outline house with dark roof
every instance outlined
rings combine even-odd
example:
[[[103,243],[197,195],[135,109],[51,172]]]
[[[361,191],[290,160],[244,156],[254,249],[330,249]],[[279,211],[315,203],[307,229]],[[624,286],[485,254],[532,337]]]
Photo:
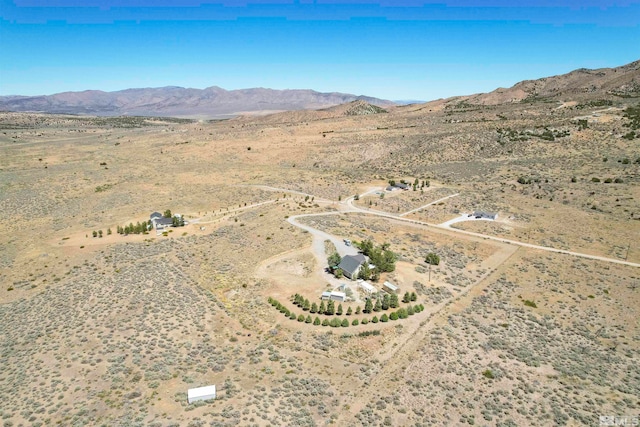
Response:
[[[474,217],[478,219],[483,219],[496,220],[498,216],[498,214],[497,213],[481,211],[475,211],[473,214]]]
[[[341,269],[344,275],[345,276],[353,280],[357,278],[360,269],[362,265],[366,262],[366,257],[362,254],[355,255],[347,255],[343,257],[337,268]]]
[[[395,187],[405,190],[407,190],[411,187],[409,185],[401,182],[395,183]]]
[[[159,231],[164,229],[165,227],[169,227],[173,226],[173,219],[164,217],[163,215],[158,212],[153,212],[150,216],[150,220],[154,228]]]

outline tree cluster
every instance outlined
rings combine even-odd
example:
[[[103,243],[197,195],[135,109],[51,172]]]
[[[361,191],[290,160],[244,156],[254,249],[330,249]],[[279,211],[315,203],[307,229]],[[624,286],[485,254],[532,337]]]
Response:
[[[317,315],[314,320],[309,313],[308,315],[301,314],[297,315],[275,299],[269,297],[268,302],[282,313],[286,317],[292,320],[296,320],[301,323],[307,323],[309,324],[336,327],[341,327],[356,326],[360,324],[366,325],[370,322],[373,323],[393,321],[406,318],[412,315],[420,312],[424,310],[424,306],[421,304],[414,306],[410,305],[405,308],[401,308],[389,314],[383,313],[379,320],[376,315],[370,320],[366,318],[360,320],[356,318],[349,322],[348,318],[333,317],[332,319],[325,318],[322,322]],[[342,315],[342,307],[341,304],[336,312],[327,315]],[[298,298],[294,297],[294,302],[301,300]],[[358,306],[356,313],[360,314],[360,309]],[[347,314],[351,314],[351,308],[349,308]],[[302,300],[303,308],[305,299]],[[333,303],[333,301],[328,301],[328,303]],[[322,301],[321,306],[324,305]],[[319,314],[323,314],[321,311]]]
[[[360,268],[359,278],[366,280],[378,280],[380,272],[393,272],[395,269],[395,264],[398,258],[397,254],[389,250],[389,243],[384,243],[379,246],[375,246],[374,242],[370,239],[363,241],[354,243],[371,262],[375,267],[374,269],[370,269],[366,263]]]
[[[434,253],[428,253],[425,259],[425,261],[427,264],[434,265],[439,265],[440,261],[440,256]]]
[[[399,308],[399,302],[397,294],[390,294],[384,293],[383,295],[379,294],[377,296],[374,303],[371,298],[368,298],[365,303],[365,307],[363,312],[366,313],[385,311],[391,308]]]
[[[117,233],[122,235],[135,234],[143,234],[147,232],[152,226],[151,221],[142,221],[135,224],[131,223],[129,225],[121,226],[117,226]]]

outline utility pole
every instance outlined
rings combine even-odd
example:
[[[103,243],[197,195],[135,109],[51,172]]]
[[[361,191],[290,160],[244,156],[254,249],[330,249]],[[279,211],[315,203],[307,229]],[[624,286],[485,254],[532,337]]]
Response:
[[[627,261],[628,256],[630,247],[630,243],[629,241],[625,257],[625,261]]]

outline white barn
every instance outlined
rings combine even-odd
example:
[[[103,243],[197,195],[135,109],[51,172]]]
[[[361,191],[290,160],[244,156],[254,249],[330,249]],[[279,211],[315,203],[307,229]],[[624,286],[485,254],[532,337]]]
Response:
[[[188,389],[188,403],[190,404],[197,401],[207,400],[216,398],[216,385],[211,385],[209,386],[200,387],[198,388]]]
[[[387,281],[385,281],[383,285],[383,290],[389,293],[392,293],[397,294],[399,289],[397,286]]]
[[[330,299],[335,301],[344,302],[346,299],[346,294],[345,292],[333,291],[330,294]]]
[[[363,293],[367,295],[371,295],[377,292],[377,290],[374,286],[367,282],[363,280],[358,280],[358,285],[360,289]]]

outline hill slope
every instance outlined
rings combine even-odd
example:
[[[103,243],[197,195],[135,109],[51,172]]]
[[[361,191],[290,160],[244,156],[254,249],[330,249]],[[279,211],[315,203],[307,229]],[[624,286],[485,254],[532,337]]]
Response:
[[[512,102],[520,102],[527,99],[540,98],[548,98],[570,100],[580,100],[595,93],[608,97],[640,97],[640,61],[636,61],[629,64],[614,68],[605,68],[593,70],[583,68],[561,75],[519,82],[510,88],[499,88],[489,93],[479,94],[458,98],[458,100],[463,99],[472,104],[493,105]]]

